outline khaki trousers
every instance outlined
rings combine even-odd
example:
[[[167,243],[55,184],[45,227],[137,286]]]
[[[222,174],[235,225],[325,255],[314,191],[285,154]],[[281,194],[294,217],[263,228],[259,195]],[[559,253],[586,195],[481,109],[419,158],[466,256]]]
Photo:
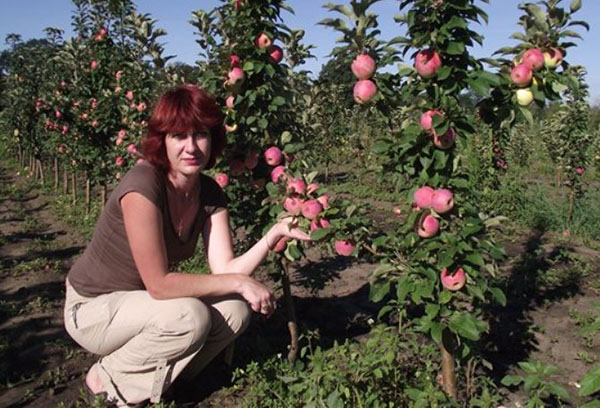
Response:
[[[96,364],[97,372],[109,398],[115,400],[120,407],[149,400],[158,403],[161,395],[185,368],[184,376],[191,378],[197,374],[222,350],[238,336],[249,324],[251,313],[249,306],[242,298],[233,296],[213,299],[182,298],[159,300],[152,298],[147,291],[120,291],[93,297],[86,297],[77,293],[67,281],[64,319],[67,332],[77,343],[90,352],[102,356]]]

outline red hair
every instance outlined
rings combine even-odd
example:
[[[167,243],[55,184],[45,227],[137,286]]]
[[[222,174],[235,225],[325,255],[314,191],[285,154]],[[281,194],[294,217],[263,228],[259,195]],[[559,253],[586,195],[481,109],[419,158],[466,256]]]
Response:
[[[158,100],[148,124],[148,131],[141,144],[141,151],[146,159],[155,166],[163,171],[168,172],[170,168],[165,146],[165,138],[168,133],[183,133],[201,131],[208,131],[211,136],[211,153],[205,169],[210,169],[215,165],[217,157],[224,149],[226,140],[223,125],[223,116],[215,98],[202,89],[192,84],[185,84],[167,91]]]

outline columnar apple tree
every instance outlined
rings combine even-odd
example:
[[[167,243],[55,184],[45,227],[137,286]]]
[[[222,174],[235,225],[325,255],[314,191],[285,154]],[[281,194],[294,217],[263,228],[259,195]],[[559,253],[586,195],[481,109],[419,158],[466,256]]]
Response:
[[[472,201],[461,156],[456,146],[465,143],[473,136],[475,117],[459,103],[459,94],[474,88],[486,91],[497,82],[495,76],[483,70],[482,63],[469,54],[469,48],[483,38],[470,28],[471,24],[487,19],[485,12],[475,5],[476,1],[447,2],[435,0],[406,0],[400,2],[400,9],[407,12],[395,19],[406,26],[407,36],[395,38],[380,48],[389,59],[371,55],[378,66],[384,66],[392,60],[394,54],[388,47],[402,45],[401,53],[415,63],[400,66],[398,74],[381,81],[382,74],[376,74],[375,80],[380,96],[373,96],[373,86],[364,79],[365,58],[361,55],[374,49],[355,49],[355,60],[350,66],[358,80],[353,90],[357,104],[367,104],[372,98],[385,106],[399,107],[403,120],[399,127],[392,126],[375,145],[375,151],[383,157],[383,177],[405,188],[403,213],[407,214],[404,227],[373,242],[382,262],[373,275],[372,299],[378,301],[390,295],[392,300],[382,308],[380,316],[395,310],[401,328],[410,327],[427,334],[440,345],[444,388],[449,396],[456,398],[455,360],[464,361],[473,355],[477,342],[488,327],[482,316],[481,304],[494,299],[504,304],[506,298],[500,289],[492,285],[490,278],[498,271],[494,260],[502,256],[502,252],[486,235],[486,228],[495,220],[485,219]],[[376,1],[350,1],[351,6],[329,6],[358,23],[360,29],[374,17],[367,17],[366,9]],[[335,19],[328,24],[343,32],[346,43],[361,45],[360,37],[352,39],[353,32]],[[404,322],[409,308],[416,311],[406,326]]]
[[[530,108],[533,103],[543,108],[550,101],[560,101],[566,98],[569,104],[550,122],[542,124],[542,135],[551,157],[557,166],[557,184],[561,184],[561,174],[565,174],[564,184],[569,188],[569,211],[566,218],[568,227],[573,210],[575,197],[582,194],[581,181],[588,160],[587,156],[592,139],[591,130],[587,129],[586,86],[584,81],[582,67],[572,66],[567,61],[567,50],[576,45],[571,39],[582,38],[573,28],[582,27],[589,31],[589,25],[584,21],[573,19],[573,14],[581,9],[581,0],[572,0],[567,8],[561,6],[562,0],[534,3],[527,2],[518,6],[523,12],[518,24],[523,27],[523,32],[516,32],[510,37],[520,42],[515,46],[501,48],[497,53],[513,58],[486,59],[490,64],[499,68],[499,84],[494,89],[490,97],[483,99],[479,104],[479,115],[483,123],[489,125],[494,135],[496,166],[505,169],[507,164],[503,155],[504,146],[508,143],[509,131],[521,117],[533,124],[533,114]]]
[[[281,20],[282,10],[292,11],[282,0],[271,0],[262,2],[228,1],[209,12],[195,11],[192,23],[198,30],[200,47],[206,60],[198,63],[204,69],[200,84],[223,100],[228,143],[223,159],[218,165],[215,177],[230,199],[229,207],[235,227],[247,237],[263,234],[274,221],[290,215],[303,230],[312,230],[314,240],[325,240],[340,255],[356,254],[367,231],[361,209],[344,202],[331,200],[316,183],[316,173],[304,149],[304,139],[309,136],[301,117],[302,98],[298,91],[306,76],[293,70],[309,56],[310,47],[301,45],[302,32],[290,30]],[[281,279],[287,306],[291,343],[288,359],[295,360],[298,349],[298,332],[286,263],[299,260],[304,256],[302,243],[282,241],[274,243],[275,255],[272,264],[276,279]]]

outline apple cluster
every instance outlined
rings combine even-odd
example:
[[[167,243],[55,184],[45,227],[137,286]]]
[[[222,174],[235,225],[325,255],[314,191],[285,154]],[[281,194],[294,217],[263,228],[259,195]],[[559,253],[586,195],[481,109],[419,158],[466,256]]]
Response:
[[[374,82],[370,79],[376,70],[376,65],[374,59],[367,54],[362,54],[357,56],[351,65],[352,72],[358,80],[355,84],[353,90],[354,101],[359,104],[365,104],[371,101],[377,95],[377,88]]]
[[[527,106],[533,101],[534,97],[533,93],[530,87],[531,84],[537,85],[537,81],[534,76],[534,72],[541,70],[544,66],[548,69],[554,69],[562,63],[563,54],[558,48],[551,48],[547,51],[543,51],[537,48],[530,48],[523,53],[521,57],[515,60],[515,64],[510,73],[510,77],[512,84],[518,88],[515,92],[518,104],[521,106]]]
[[[430,238],[434,236],[439,232],[440,226],[438,217],[451,211],[454,206],[453,193],[448,189],[434,189],[428,186],[423,186],[416,190],[413,196],[413,210],[418,211],[425,210],[417,220],[415,225],[415,229],[418,235],[423,238]],[[457,269],[454,274],[449,274],[447,268],[444,268],[441,273],[441,283],[447,290],[456,291],[460,289],[464,286],[466,280],[465,271],[461,268]]]

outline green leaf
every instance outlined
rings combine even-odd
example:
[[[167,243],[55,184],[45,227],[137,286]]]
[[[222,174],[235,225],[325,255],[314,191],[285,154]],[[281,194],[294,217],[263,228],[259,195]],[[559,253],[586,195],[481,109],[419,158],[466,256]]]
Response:
[[[446,47],[446,52],[451,55],[458,55],[462,54],[465,50],[465,46],[464,43],[460,42],[449,42],[447,49]]]
[[[401,303],[405,300],[407,295],[410,291],[412,288],[412,284],[409,280],[407,276],[403,276],[403,277],[399,279],[396,285],[396,297],[398,302]]]
[[[561,31],[560,37],[562,38],[567,37],[583,39],[583,38],[578,32],[571,30],[566,30],[562,32]]]
[[[468,25],[465,19],[457,16],[453,16],[450,20],[444,27],[449,30],[449,29],[458,28],[465,29],[469,26]]]
[[[371,285],[370,289],[369,298],[372,302],[376,303],[380,301],[389,293],[390,289],[390,281],[386,281],[381,284],[377,283]]]
[[[488,82],[479,78],[477,79],[469,79],[468,82],[472,90],[477,94],[481,96],[487,96],[489,92],[490,88],[490,86]]]
[[[372,151],[376,154],[382,154],[387,153],[392,145],[392,144],[389,140],[385,139],[378,139],[374,144],[372,148]]]
[[[288,131],[284,131],[281,135],[281,143],[284,145],[291,142],[292,138],[292,134]]]
[[[514,375],[506,375],[506,376],[502,378],[501,383],[506,386],[515,386],[520,384],[523,380],[524,379],[520,376]]]
[[[548,386],[552,393],[557,396],[561,398],[559,399],[565,400],[565,401],[569,399],[569,395],[566,389],[563,387],[555,383],[549,383]]]
[[[581,388],[579,391],[579,396],[587,396],[595,393],[600,391],[600,364],[587,373],[586,373],[581,381]]]
[[[297,244],[295,243],[288,243],[287,247],[284,253],[284,254],[288,260],[293,261],[299,260],[302,256],[302,254],[298,248]]]
[[[526,107],[520,106],[519,106],[521,114],[523,115],[530,125],[534,125],[533,115],[532,114]]]
[[[533,363],[529,362],[519,362],[518,364],[521,369],[530,374],[533,374],[537,372],[536,367]]]
[[[439,295],[439,303],[441,304],[445,304],[449,302],[452,298],[452,292],[444,290]]]
[[[272,104],[277,106],[281,106],[285,104],[285,98],[284,98],[281,96],[277,96],[272,100]]]
[[[476,252],[473,252],[466,257],[466,260],[471,263],[478,266],[483,266],[485,263],[483,258],[481,254]]]
[[[319,241],[324,238],[331,232],[331,228],[318,228],[310,233],[310,236],[313,241]]]
[[[482,321],[467,313],[456,312],[450,317],[449,326],[451,330],[460,335],[460,336],[473,341],[478,341],[482,332],[486,329],[486,324]]]
[[[329,395],[326,402],[327,408],[343,408],[343,402],[340,398],[340,394],[337,390],[333,390]]]
[[[432,322],[430,326],[430,333],[433,340],[438,344],[440,344],[442,339],[442,335],[444,328],[444,326],[440,323],[436,322]]]
[[[437,72],[437,79],[440,81],[442,81],[449,77],[452,71],[452,68],[449,66],[443,66],[439,68]]]
[[[566,90],[568,87],[564,84],[557,81],[554,81],[552,84],[552,90],[557,93],[560,93]]]
[[[500,304],[504,307],[506,306],[507,300],[505,295],[502,290],[498,288],[492,287],[493,288],[489,288],[489,290],[492,294],[493,296],[498,302]]]
[[[581,8],[582,4],[581,0],[573,0],[570,5],[570,9],[571,13],[575,13],[577,11]]]

